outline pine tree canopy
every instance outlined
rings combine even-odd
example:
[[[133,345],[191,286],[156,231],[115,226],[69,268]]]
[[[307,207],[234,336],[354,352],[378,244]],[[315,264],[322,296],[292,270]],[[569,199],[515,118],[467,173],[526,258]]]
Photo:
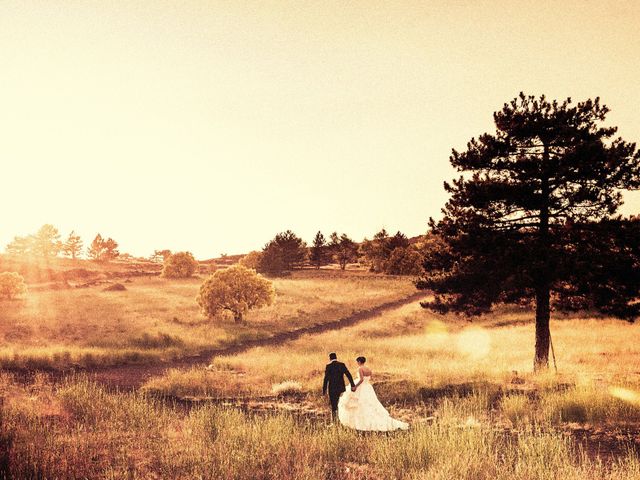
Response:
[[[440,221],[430,220],[430,228],[445,241],[426,256],[423,277],[417,284],[418,288],[434,290],[435,298],[424,306],[440,312],[454,311],[473,315],[487,312],[497,302],[536,302],[538,325],[553,307],[572,310],[588,308],[631,320],[639,314],[640,258],[638,254],[639,220],[619,217],[616,212],[622,203],[622,191],[640,188],[640,155],[635,144],[614,137],[617,128],[602,125],[609,110],[597,98],[574,104],[570,98],[561,103],[522,94],[493,115],[497,131],[471,140],[464,152],[453,151],[449,161],[463,175],[444,186],[450,196]]]

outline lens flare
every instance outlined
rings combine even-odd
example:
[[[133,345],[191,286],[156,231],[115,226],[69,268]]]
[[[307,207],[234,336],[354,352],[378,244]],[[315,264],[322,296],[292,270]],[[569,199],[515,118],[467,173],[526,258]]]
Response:
[[[458,352],[473,359],[479,359],[485,357],[489,354],[491,347],[491,337],[486,331],[480,328],[470,328],[463,331],[458,335],[456,344]]]
[[[620,387],[609,387],[608,391],[610,395],[614,397],[629,403],[640,405],[640,393],[632,390]]]
[[[432,320],[426,325],[425,331],[427,338],[430,343],[434,345],[441,345],[447,340],[449,335],[447,327],[445,323],[441,321],[437,320]]]

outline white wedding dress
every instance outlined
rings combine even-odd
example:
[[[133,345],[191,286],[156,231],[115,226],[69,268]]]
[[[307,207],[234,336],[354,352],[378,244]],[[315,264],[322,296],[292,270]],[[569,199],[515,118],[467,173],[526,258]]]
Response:
[[[370,382],[371,376],[363,376],[363,380],[354,393],[349,389],[340,396],[338,404],[338,415],[339,421],[344,425],[362,431],[391,431],[401,429],[406,430],[410,426],[406,423],[392,418],[389,413],[380,402]],[[356,377],[356,384],[360,381]]]

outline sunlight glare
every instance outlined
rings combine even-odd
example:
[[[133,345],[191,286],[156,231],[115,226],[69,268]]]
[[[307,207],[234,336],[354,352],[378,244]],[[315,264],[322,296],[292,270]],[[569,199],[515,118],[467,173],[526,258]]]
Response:
[[[448,330],[446,324],[439,320],[432,320],[426,325],[425,331],[427,338],[428,342],[436,346],[440,346],[446,342],[449,336]]]
[[[474,359],[479,359],[485,357],[489,354],[491,347],[491,339],[489,334],[485,330],[475,327],[473,328],[469,328],[461,332],[458,336],[456,344],[458,352]]]
[[[640,393],[626,388],[618,387],[609,387],[608,392],[614,397],[629,403],[637,405],[640,405]]]

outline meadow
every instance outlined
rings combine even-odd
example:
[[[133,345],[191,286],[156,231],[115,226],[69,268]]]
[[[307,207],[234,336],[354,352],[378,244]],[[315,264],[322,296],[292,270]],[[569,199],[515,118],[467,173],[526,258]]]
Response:
[[[524,390],[534,384],[573,384],[583,386],[593,385],[619,387],[640,385],[640,326],[613,319],[591,317],[584,313],[567,316],[557,315],[551,326],[559,374],[532,375],[534,329],[532,312],[525,308],[504,307],[492,314],[470,321],[463,317],[434,315],[415,302],[348,328],[304,336],[285,345],[253,348],[237,356],[215,356],[207,369],[178,370],[151,381],[146,388],[168,393],[177,388],[194,395],[224,395],[224,376],[236,377],[253,394],[268,394],[275,385],[289,380],[300,384],[303,392],[317,392],[321,381],[327,353],[334,350],[353,370],[356,356],[365,355],[381,390],[397,392],[391,400],[415,399],[421,388],[424,394],[457,385],[507,385]],[[217,385],[217,390],[204,388],[206,384]],[[181,377],[188,379],[181,385]]]
[[[199,275],[189,279],[171,280],[156,276],[141,276],[119,281],[127,289],[123,291],[103,291],[117,280],[106,280],[86,288],[72,288],[66,283],[32,287],[26,297],[0,301],[0,367],[12,369],[65,369],[73,367],[91,368],[134,363],[144,363],[175,359],[202,351],[221,348],[237,344],[249,339],[267,338],[275,334],[339,319],[409,295],[414,291],[410,280],[385,277],[365,277],[329,272],[301,272],[291,277],[274,280],[276,299],[272,306],[248,313],[245,324],[237,325],[231,319],[223,317],[211,320],[204,317],[196,304],[195,297],[204,277]]]
[[[375,451],[377,456],[356,463],[362,468],[381,473],[379,478],[609,478],[640,478],[640,325],[586,314],[558,315],[551,325],[558,369],[542,374],[532,374],[534,328],[531,310],[506,306],[471,323],[461,317],[432,315],[414,303],[349,328],[302,337],[283,346],[254,348],[238,356],[215,356],[208,367],[169,371],[163,376],[149,380],[142,390],[154,397],[182,398],[201,406],[203,398],[224,405],[238,404],[251,411],[269,412],[277,416],[292,414],[327,422],[328,406],[320,391],[326,353],[335,349],[353,372],[357,355],[365,355],[374,373],[374,385],[379,397],[394,416],[412,424],[411,432],[386,439],[375,437],[355,440],[366,452]],[[380,457],[396,467],[377,464]]]
[[[91,288],[31,291],[26,298],[3,304],[1,330],[4,341],[0,379],[0,478],[322,479],[517,479],[640,479],[640,326],[583,312],[570,315],[554,314],[551,327],[559,373],[532,374],[534,327],[531,309],[507,306],[471,322],[461,317],[436,315],[421,308],[416,301],[368,317],[349,327],[310,334],[228,355],[218,354],[196,367],[172,369],[148,381],[139,390],[121,391],[96,383],[90,374],[52,375],[42,372],[25,378],[11,370],[36,367],[57,368],[92,358],[87,367],[136,362],[158,362],[208,348],[237,345],[249,338],[261,338],[341,318],[411,294],[414,290],[408,278],[382,277],[361,272],[309,271],[275,281],[277,300],[273,306],[249,314],[246,325],[235,325],[231,319],[207,320],[199,313],[193,299],[202,278],[176,281],[155,277],[135,277],[124,292],[104,292],[101,284]],[[374,373],[374,388],[393,416],[411,423],[410,431],[390,434],[361,434],[330,423],[328,405],[320,391],[326,356],[332,350],[354,371],[356,355],[365,355]]]
[[[70,379],[54,387],[41,375],[26,389],[5,375],[0,390],[5,400],[0,425],[0,478],[193,479],[344,479],[409,479],[530,480],[560,478],[571,480],[595,479],[628,480],[640,478],[640,459],[630,448],[607,460],[594,455],[561,431],[530,425],[520,431],[501,429],[482,419],[488,402],[481,393],[463,398],[443,398],[435,406],[439,416],[432,422],[414,421],[410,431],[393,434],[360,434],[323,420],[282,412],[259,414],[219,405],[208,404],[187,408],[138,393],[111,393],[84,379]]]

